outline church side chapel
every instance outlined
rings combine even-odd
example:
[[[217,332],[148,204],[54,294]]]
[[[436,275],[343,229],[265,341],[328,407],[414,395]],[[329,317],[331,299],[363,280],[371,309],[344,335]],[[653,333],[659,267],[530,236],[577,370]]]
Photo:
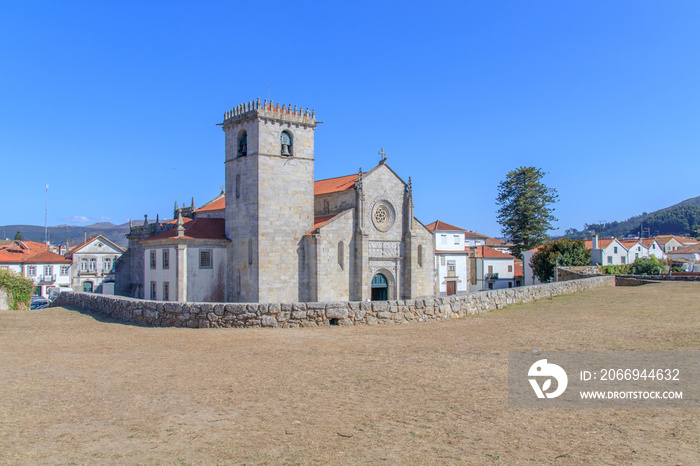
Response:
[[[434,296],[434,240],[431,232],[413,216],[412,180],[404,181],[387,165],[385,156],[372,170],[314,182],[314,135],[317,125],[315,111],[259,100],[238,105],[225,114],[222,125],[225,136],[225,192],[198,209],[191,208],[183,215],[182,209],[176,209],[176,219],[146,235],[135,230],[128,236],[143,263],[143,283],[131,287],[142,291],[146,298],[161,300],[228,302],[291,302],[397,300]],[[158,270],[165,255],[176,260],[166,274]]]

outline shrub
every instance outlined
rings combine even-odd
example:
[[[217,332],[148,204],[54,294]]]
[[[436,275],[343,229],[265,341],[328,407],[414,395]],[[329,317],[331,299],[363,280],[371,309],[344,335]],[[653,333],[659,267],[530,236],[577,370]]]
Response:
[[[9,300],[9,308],[15,310],[24,307],[28,308],[34,287],[34,283],[30,280],[8,270],[0,270],[0,288],[7,291]]]
[[[624,275],[629,274],[629,265],[606,265],[604,266],[600,266],[600,268],[603,272],[605,274],[620,275]]]
[[[590,253],[585,246],[585,241],[581,240],[573,240],[566,238],[556,240],[544,243],[532,257],[530,263],[534,274],[542,283],[549,282],[554,276],[556,267],[569,266],[580,266],[589,265],[590,261]]]
[[[632,274],[645,275],[655,275],[667,272],[668,268],[667,266],[659,262],[657,258],[652,256],[647,258],[640,258],[635,261],[630,267]]]

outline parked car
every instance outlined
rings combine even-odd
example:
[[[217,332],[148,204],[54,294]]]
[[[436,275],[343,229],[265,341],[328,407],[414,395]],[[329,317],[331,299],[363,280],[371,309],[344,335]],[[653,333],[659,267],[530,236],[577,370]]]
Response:
[[[31,298],[30,307],[30,309],[41,309],[48,308],[52,302],[48,299],[43,297],[37,296],[35,296]]]

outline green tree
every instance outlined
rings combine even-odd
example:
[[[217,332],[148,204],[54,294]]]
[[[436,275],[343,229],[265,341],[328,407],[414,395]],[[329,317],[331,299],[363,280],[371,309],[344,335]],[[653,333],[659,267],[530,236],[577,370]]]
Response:
[[[555,221],[553,204],[557,201],[558,197],[556,189],[548,187],[540,181],[546,175],[542,170],[534,167],[521,167],[508,173],[505,180],[499,183],[496,204],[500,206],[497,219],[507,240],[515,244],[514,252],[519,258],[522,250],[529,250],[541,244],[549,238],[547,231],[552,229],[551,222]]]
[[[589,265],[591,256],[590,251],[586,248],[584,240],[574,240],[567,238],[562,238],[557,240],[544,243],[533,256],[530,261],[530,265],[533,270],[534,275],[543,283],[548,282],[554,277],[556,266],[582,266]]]
[[[636,259],[634,263],[630,264],[630,268],[633,274],[644,275],[656,275],[662,273],[668,272],[668,266],[659,262],[657,258],[652,256],[647,258],[640,258]]]
[[[17,240],[22,241],[22,236],[19,230],[18,229],[14,238],[14,240]]]

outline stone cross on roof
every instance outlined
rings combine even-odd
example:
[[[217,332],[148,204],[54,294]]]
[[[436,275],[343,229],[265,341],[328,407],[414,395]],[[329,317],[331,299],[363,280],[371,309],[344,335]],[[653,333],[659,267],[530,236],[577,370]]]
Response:
[[[380,163],[380,164],[384,164],[387,160],[386,153],[383,148],[383,146],[379,152],[380,158],[381,156]]]

